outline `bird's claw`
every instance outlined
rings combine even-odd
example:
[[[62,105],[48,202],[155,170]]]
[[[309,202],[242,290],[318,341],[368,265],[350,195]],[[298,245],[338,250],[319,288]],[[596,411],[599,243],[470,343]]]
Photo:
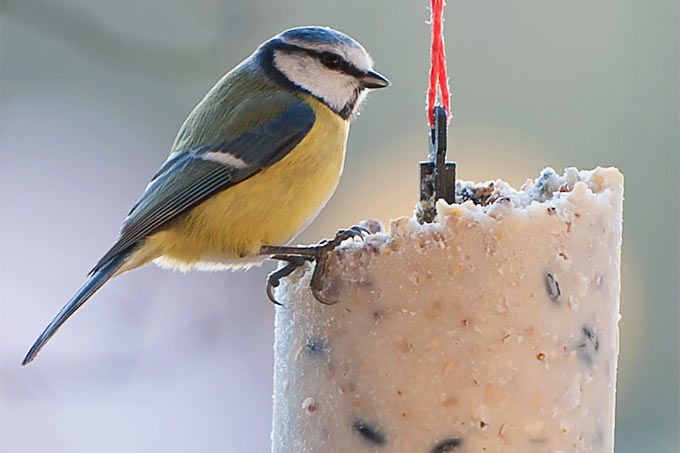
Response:
[[[280,306],[282,304],[277,301],[273,293],[274,289],[279,286],[281,279],[289,275],[308,260],[308,258],[303,256],[287,255],[275,255],[271,258],[287,262],[285,266],[270,273],[267,278],[267,283],[266,292],[269,299],[275,304]]]
[[[327,271],[331,256],[333,251],[337,246],[333,241],[329,241],[328,243],[318,248],[315,257],[315,264],[310,283],[310,288],[315,299],[319,302],[326,305],[332,305],[338,302],[335,300],[329,299],[323,296],[323,278]]]
[[[333,251],[345,240],[356,238],[362,240],[372,232],[359,224],[349,228],[340,230],[332,240],[324,239],[315,245],[302,247],[288,247],[266,246],[262,248],[261,253],[266,254],[281,252],[281,254],[275,254],[270,258],[288,262],[285,266],[269,274],[267,282],[267,294],[270,300],[277,305],[282,305],[274,298],[273,291],[279,284],[281,279],[289,275],[307,261],[314,261],[315,265],[310,282],[310,288],[315,298],[319,302],[326,305],[332,305],[338,302],[323,296],[323,278],[327,271]]]
[[[372,232],[360,225],[356,225],[349,228],[338,231],[332,240],[323,240],[315,246],[314,260],[315,264],[310,283],[310,287],[314,296],[318,302],[327,305],[333,305],[339,301],[326,298],[323,294],[323,278],[328,270],[330,259],[334,250],[345,240],[356,238],[362,240]]]

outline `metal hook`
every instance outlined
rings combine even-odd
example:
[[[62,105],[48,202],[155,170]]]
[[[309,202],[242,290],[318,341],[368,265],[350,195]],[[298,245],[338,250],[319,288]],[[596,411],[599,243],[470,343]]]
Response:
[[[419,223],[431,223],[436,215],[436,201],[441,198],[450,204],[455,203],[455,189],[456,167],[455,162],[446,162],[447,140],[447,117],[446,110],[438,104],[434,109],[434,116],[435,128],[431,129],[429,141],[429,153],[430,161],[420,162],[420,202],[417,213]]]

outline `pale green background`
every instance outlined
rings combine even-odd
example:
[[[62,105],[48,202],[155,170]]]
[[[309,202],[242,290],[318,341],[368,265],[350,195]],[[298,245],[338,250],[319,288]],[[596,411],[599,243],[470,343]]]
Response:
[[[183,118],[213,82],[266,38],[289,26],[327,23],[356,37],[374,54],[377,69],[391,78],[394,87],[374,94],[351,132],[346,172],[334,200],[300,239],[310,242],[370,215],[382,219],[410,213],[417,194],[416,161],[425,155],[424,93],[428,60],[428,12],[426,0],[267,1],[173,0],[8,0],[2,2],[2,125],[0,271],[0,450],[10,452],[234,451],[261,452],[269,450],[273,307],[263,295],[264,275],[273,265],[240,274],[179,274],[148,267],[113,281],[70,321],[32,366],[22,369],[18,363],[35,337],[82,281],[85,273],[112,242],[123,217],[165,155]],[[617,416],[617,452],[678,452],[678,151],[678,2],[670,0],[571,0],[450,0],[446,12],[446,39],[455,104],[451,147],[463,178],[504,178],[518,185],[544,167],[617,165],[626,176],[621,354]]]

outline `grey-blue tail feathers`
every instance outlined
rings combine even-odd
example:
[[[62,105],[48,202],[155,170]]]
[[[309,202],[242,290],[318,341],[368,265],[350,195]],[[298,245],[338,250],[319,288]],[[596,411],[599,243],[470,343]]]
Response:
[[[112,258],[93,273],[88,280],[66,304],[41,334],[30,349],[23,361],[21,365],[26,365],[32,361],[43,347],[63,324],[99,289],[107,282],[124,263],[128,257],[130,253],[120,253]]]

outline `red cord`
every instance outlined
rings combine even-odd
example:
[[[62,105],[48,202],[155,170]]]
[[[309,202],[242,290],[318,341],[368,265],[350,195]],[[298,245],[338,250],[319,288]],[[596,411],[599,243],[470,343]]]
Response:
[[[428,118],[431,128],[434,128],[434,109],[437,92],[437,83],[439,86],[440,97],[447,114],[447,121],[450,121],[450,99],[446,63],[445,47],[443,33],[443,8],[445,4],[444,0],[431,0],[431,20],[432,30],[431,61],[427,105],[427,112]]]

